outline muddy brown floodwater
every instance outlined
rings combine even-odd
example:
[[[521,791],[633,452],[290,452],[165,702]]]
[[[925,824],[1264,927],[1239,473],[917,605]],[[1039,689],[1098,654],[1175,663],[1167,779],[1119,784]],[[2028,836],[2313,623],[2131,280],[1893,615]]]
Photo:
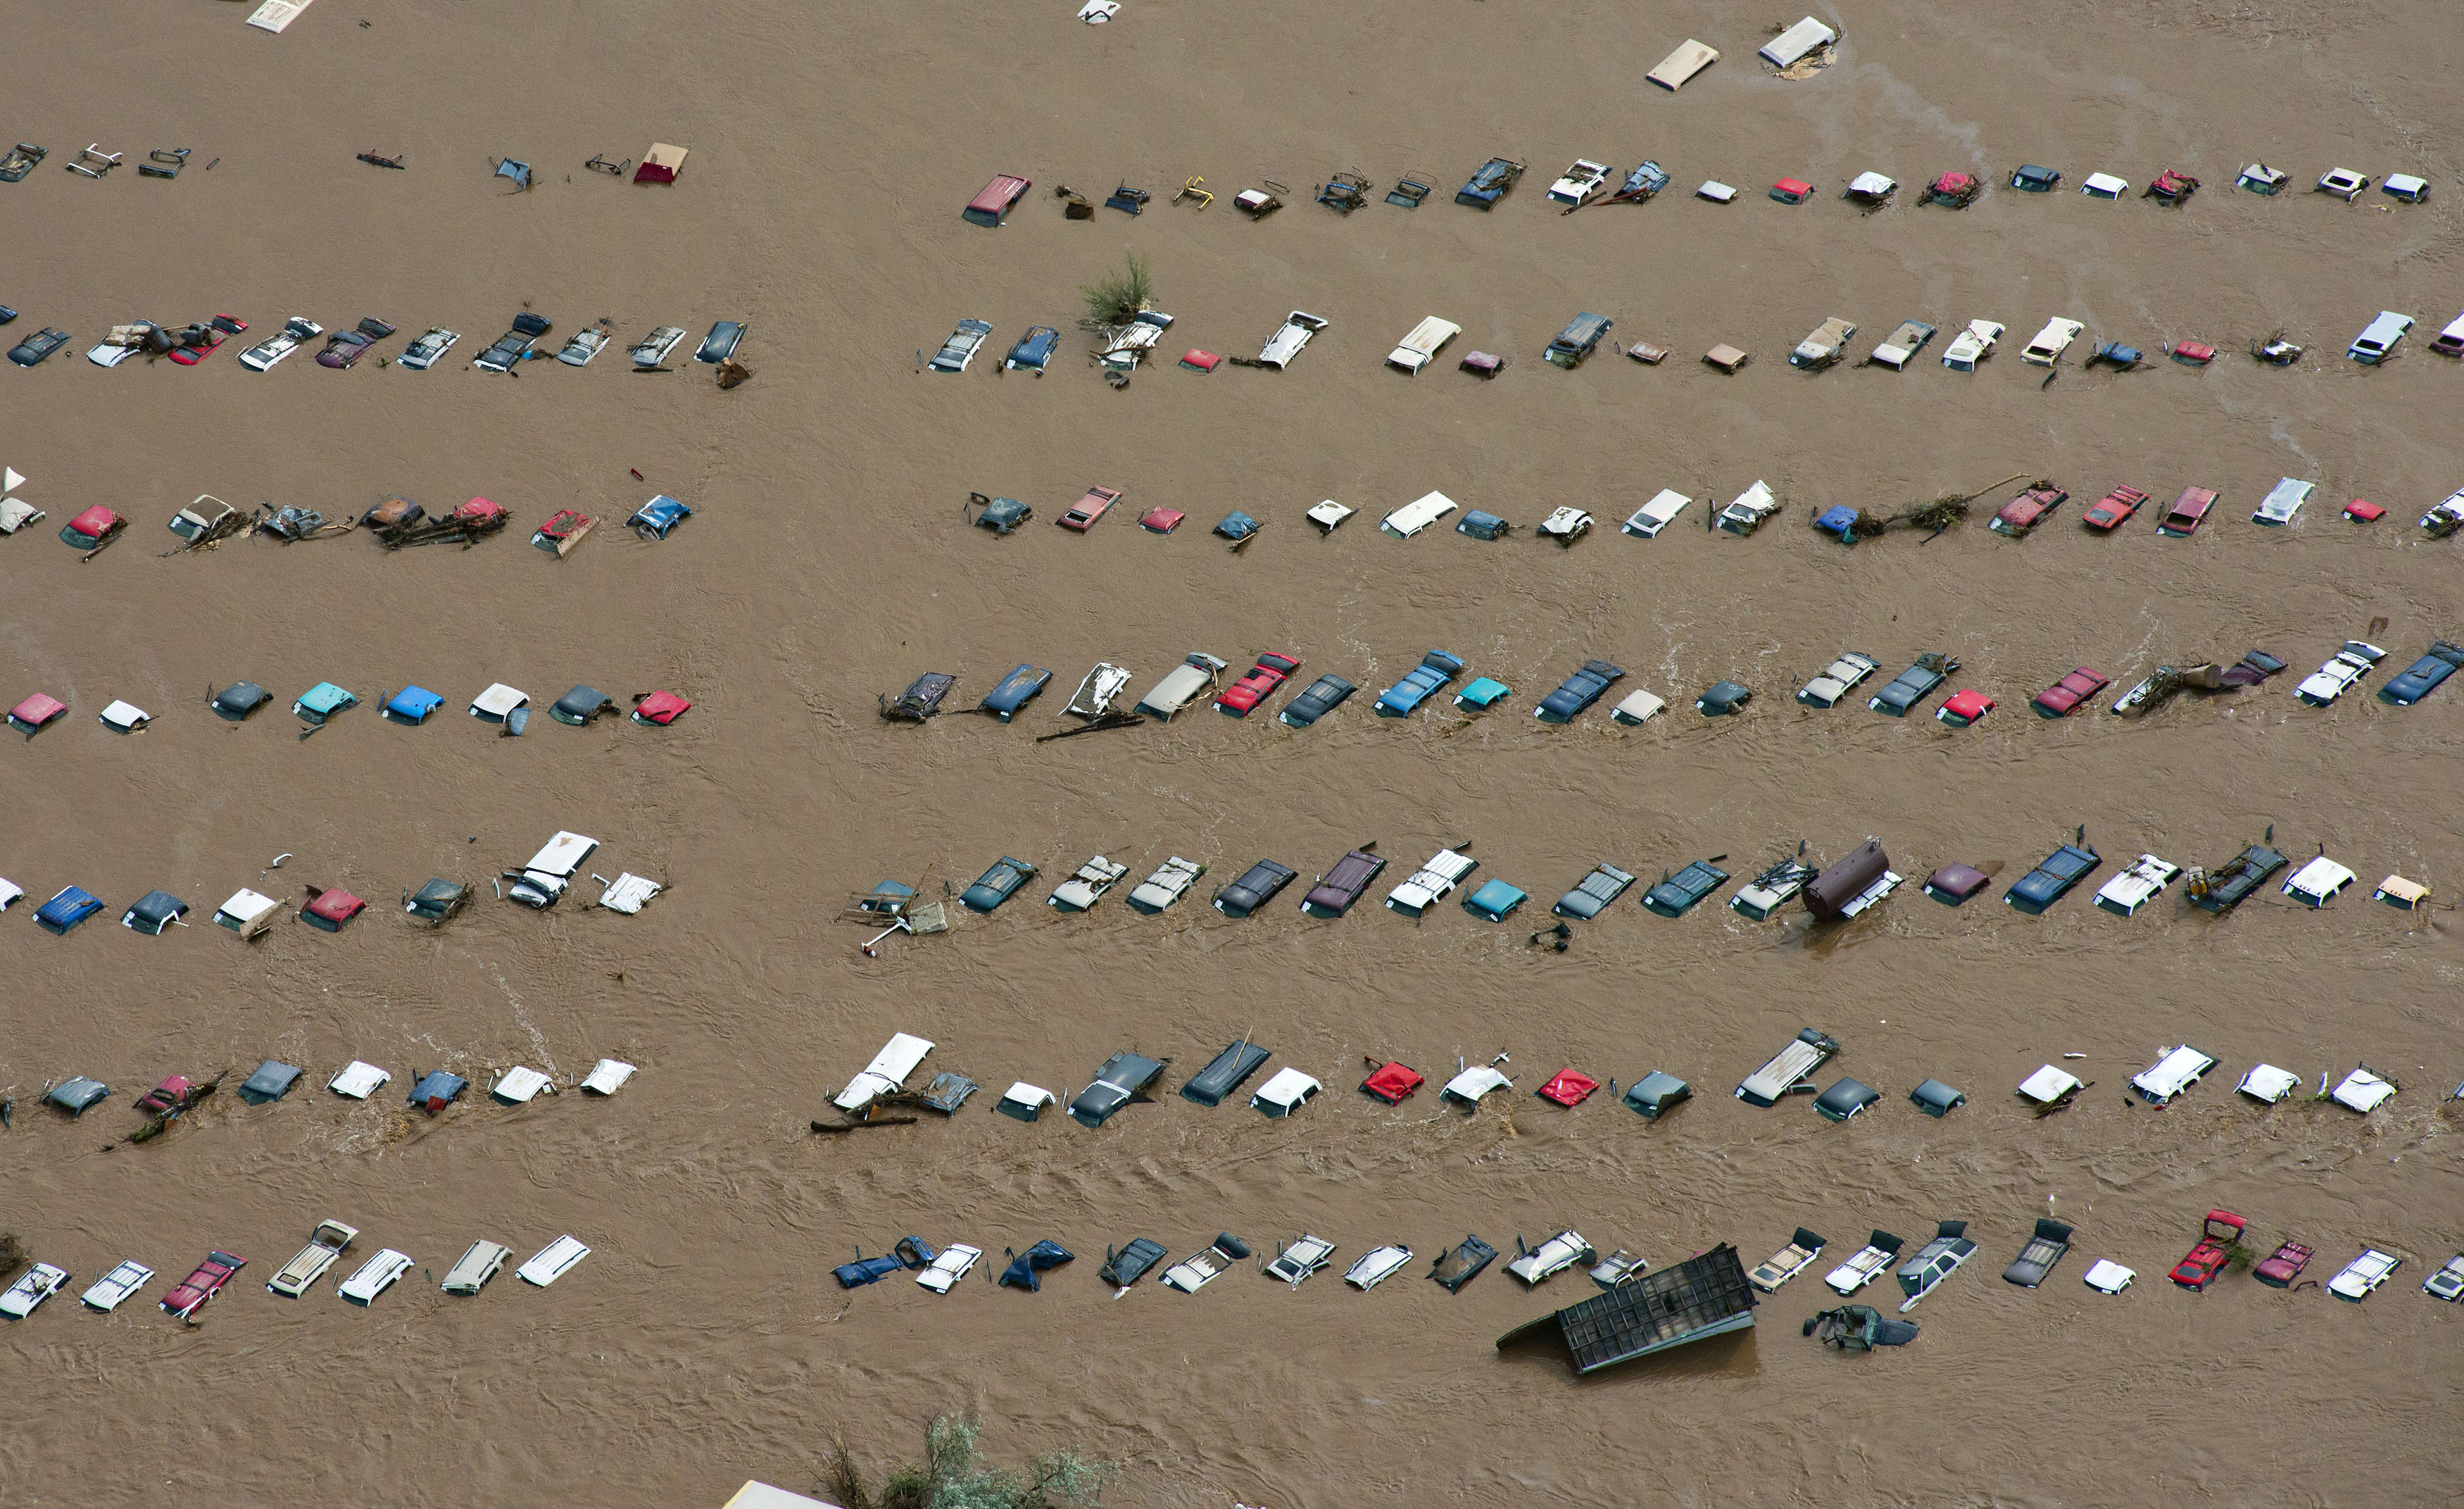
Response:
[[[2464,374],[2427,346],[2464,300],[2456,208],[2463,33],[2440,5],[1854,5],[1832,67],[1780,81],[1753,58],[1780,11],[1461,0],[1348,7],[1135,0],[1092,28],[1069,5],[494,7],[324,0],[276,37],[227,3],[96,0],[16,29],[6,122],[52,159],[0,194],[0,299],[72,344],[8,381],[7,461],[48,520],[0,544],[0,693],[66,699],[67,720],[10,748],[1,872],[32,893],[0,924],[3,1226],[75,1276],[70,1296],[0,1331],[13,1428],[0,1435],[0,1502],[719,1503],[747,1476],[806,1488],[834,1431],[875,1463],[912,1450],[927,1414],[976,1412],[997,1459],[1069,1445],[1124,1461],[1123,1505],[2431,1503],[2452,1493],[2454,1311],[2417,1287],[2464,1239],[2449,1089],[2462,1076],[2453,917],[2370,902],[2385,873],[2464,889],[2452,795],[2461,693],[2397,709],[2369,694],[2461,620],[2457,549],[2411,521],[2456,487]],[[1846,1358],[1797,1335],[1831,1297],[1810,1274],[1765,1301],[1754,1331],[1588,1379],[1494,1338],[1591,1290],[1578,1273],[1527,1295],[1500,1267],[1451,1298],[1420,1275],[1468,1231],[1506,1248],[1568,1228],[1663,1266],[1726,1240],[1755,1260],[1808,1225],[1847,1254],[1875,1227],[1917,1240],[1960,1218],[1983,1251],[1919,1311],[1913,1346]],[[1910,883],[1847,926],[1617,906],[1557,954],[1525,939],[1586,868],[1840,855],[1872,833]],[[2263,833],[2361,876],[2316,914],[2268,889],[2234,914],[2009,909],[1997,893],[2080,825],[2105,857],[2216,865]],[[1214,715],[1037,745],[1096,659],[1155,678],[1191,651],[1289,654],[1362,692],[1311,730]],[[990,1114],[1012,1079],[1072,1090],[1116,1049],[1172,1057],[1171,1085],[1244,1031],[1328,1090],[1288,1122],[1163,1096],[1097,1130]],[[485,495],[516,523],[470,551],[245,540],[168,560],[164,520],[197,494],[354,513],[397,491],[438,510]],[[2218,1205],[2334,1272],[2367,1244],[2406,1264],[2363,1306],[2228,1276],[2202,1297],[2164,1278]],[[987,1087],[951,1121],[814,1138],[825,1098],[900,1029]],[[1792,689],[1849,648],[1893,671],[1937,649],[2001,706],[1973,729],[1795,705]],[[1264,1249],[1308,1231],[1337,1243],[1336,1269],[1291,1292],[1239,1268],[1196,1297],[1096,1280],[1105,1247],[1147,1234],[1183,1256],[1226,1228]],[[1051,1236],[1080,1254],[1040,1292],[835,1286],[830,1267],[908,1232],[993,1254]],[[2019,473],[2073,499],[2025,541],[1966,527],[1845,548],[1806,526],[1834,503],[1887,511]],[[865,958],[837,907],[877,877],[962,886],[1002,854],[1043,867],[1011,906]],[[2291,668],[2251,692],[2045,722],[2026,699],[2079,664],[2116,678],[2260,647]],[[484,880],[565,828],[671,889],[638,917],[496,901]],[[1312,876],[1370,838],[1397,865],[1347,920],[1219,916],[1203,897],[1263,855]],[[1084,366],[1075,290],[1134,252],[1177,323],[1125,391]],[[438,368],[237,364],[289,315],[463,332]],[[682,721],[496,734],[460,709],[498,679],[546,704],[572,683],[692,697]],[[1807,1025],[1884,1099],[1846,1126],[1727,1092]],[[369,1309],[262,1284],[328,1215],[418,1265]],[[1456,840],[1534,900],[1503,927],[1443,903],[1415,926],[1375,902],[1413,863]],[[1179,908],[1060,918],[1041,899],[1088,854],[1210,866]],[[1377,516],[1432,489],[1528,525],[1563,501],[1602,520],[1578,544],[1380,535]],[[146,1085],[276,1057],[309,1072],[277,1105],[218,1098],[161,1140],[126,1146]],[[885,724],[873,699],[943,669],[967,706],[1022,659],[1057,677],[1021,720]],[[1488,716],[1373,717],[1371,699],[1435,646],[1515,688]],[[529,1254],[569,1232],[595,1251],[560,1283],[448,1299],[433,1281],[479,1236]],[[82,360],[108,324],[228,312],[251,332],[198,366]],[[1505,1051],[1518,1086],[1470,1114],[1357,1095],[1364,1055],[1443,1075]],[[644,330],[749,319],[746,386],[626,369]],[[1649,724],[1542,726],[1529,709],[1586,657],[1671,700]],[[243,884],[292,900],[341,884],[373,904],[340,936],[282,921],[252,946],[204,920]],[[488,378],[468,364],[525,306],[570,331],[610,319],[614,353]],[[2079,511],[2115,485],[2223,494],[2194,538],[2082,531]],[[1555,213],[1543,195],[1566,162],[1651,156],[1676,178],[1658,202]],[[1856,322],[1851,362],[1906,317],[1944,330],[1908,369],[1792,370],[1788,349],[1831,315]],[[1529,1094],[1566,1065],[1622,1082],[1663,1067],[1699,1093],[1665,1121]],[[572,1082],[604,1054],[641,1066],[621,1095],[492,1105],[483,1090],[517,1062]],[[1677,355],[1551,368],[1538,351],[1579,310]],[[1309,198],[1332,170],[1433,176],[1431,203],[1336,215]],[[1247,356],[1292,308],[1331,322],[1287,371],[1179,369],[1184,347]],[[2388,649],[2376,676],[2323,711],[2291,688],[2353,635]],[[174,182],[59,170],[83,144],[194,148]],[[2184,1041],[2222,1063],[2168,1109],[2131,1103],[2128,1076]],[[191,1330],[155,1301],[212,1248],[251,1261]],[[2043,1213],[2076,1225],[2079,1249],[2035,1292],[1997,1276]],[[480,883],[478,905],[437,933],[408,926],[396,898],[433,875]],[[2083,370],[2087,341],[2217,345],[2214,366]],[[2307,1100],[2318,1076],[2366,1061],[2403,1088],[2367,1118]],[[2425,204],[2306,191],[2332,166],[2429,176]],[[2073,1111],[2038,1122],[2010,1092],[2047,1060],[2096,1082]],[[1947,861],[2004,864],[1993,894],[1952,911],[1916,885]],[[2398,361],[2364,368],[2343,347],[2382,308],[2419,317]],[[1380,359],[1428,313],[1464,330],[1417,380]],[[639,189],[582,165],[687,144],[678,183]],[[1493,153],[1531,164],[1493,213],[1446,200]],[[1750,540],[1702,523],[1759,478],[1787,509]],[[2088,327],[2049,387],[2017,348],[2054,315]],[[133,523],[85,565],[53,531],[96,502]],[[1725,55],[1677,96],[1640,75],[1690,34]],[[288,700],[326,678],[363,702],[302,743]],[[109,1318],[73,1297],[123,1257],[158,1277]],[[962,377],[915,368],[963,317],[996,329]],[[1036,185],[998,232],[957,212],[998,171]],[[1006,540],[963,524],[970,490],[1029,501],[1037,518]],[[2009,326],[1982,370],[1947,372],[1941,344],[1973,318]],[[562,562],[521,537],[565,506],[606,521]],[[1147,211],[1067,221],[1051,192],[1148,189]],[[197,909],[159,940],[111,923],[156,886]],[[63,939],[25,914],[70,883],[108,910]],[[1067,332],[1047,378],[996,372],[1029,324]],[[1698,501],[1648,544],[1613,525],[1663,486]],[[654,491],[697,510],[663,544],[616,527]],[[422,728],[381,722],[377,699],[414,682],[448,699]],[[476,1083],[432,1121],[399,1098],[439,1065]],[[114,1087],[81,1121],[35,1108],[66,1074]],[[1049,522],[1092,482],[1127,498],[1083,538]],[[1364,1296],[1338,1270],[1388,1241],[1416,1261]],[[2291,528],[2248,521],[2283,476],[2319,484]],[[1948,168],[1998,186],[1961,213],[1915,202]],[[2232,1093],[2261,1059],[2306,1076],[2273,1109]],[[234,727],[200,700],[244,677],[277,702]],[[1740,718],[1705,721],[1690,699],[1724,677],[1757,694]],[[365,1103],[321,1088],[354,1057],[395,1075]],[[2168,166],[2205,181],[2178,212],[2134,195]],[[1837,196],[1869,167],[1903,186],[1870,217]],[[1972,1097],[1938,1122],[1904,1100],[1929,1076]],[[1269,522],[1238,556],[1205,531],[1236,507]],[[2284,370],[2241,354],[2279,326],[2310,353]],[[1294,191],[1255,223],[1228,196],[1269,177]],[[1998,187],[2024,161],[2065,173],[2044,198]],[[2275,199],[2231,187],[2254,158],[2292,175]],[[2117,1298],[2079,1282],[2098,1256],[2139,1272]],[[114,697],[157,714],[132,738],[96,721]],[[1362,511],[1323,540],[1300,517],[1324,498]],[[487,175],[503,154],[538,168],[527,195]],[[2099,168],[2135,186],[2116,204],[2075,191]],[[1489,384],[1455,369],[1471,348],[1509,358]],[[1734,377],[1696,360],[1723,341],[1753,357]],[[1156,503],[1190,515],[1169,538],[1133,525]]]

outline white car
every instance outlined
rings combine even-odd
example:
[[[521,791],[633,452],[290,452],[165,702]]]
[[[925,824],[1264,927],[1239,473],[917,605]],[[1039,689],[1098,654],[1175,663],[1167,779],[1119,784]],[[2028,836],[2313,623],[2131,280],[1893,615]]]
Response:
[[[1568,1230],[1523,1253],[1507,1265],[1507,1272],[1521,1280],[1529,1288],[1577,1263],[1595,1260],[1596,1254],[1592,1247],[1578,1232]]]
[[[2464,488],[2460,488],[2426,513],[2418,522],[2419,527],[2452,532],[2464,522]]]
[[[2331,704],[2370,671],[2386,653],[2380,647],[2360,641],[2347,641],[2340,652],[2296,688],[2297,697],[2307,704],[2321,707]]]
[[[480,1238],[473,1242],[441,1282],[440,1287],[447,1293],[468,1296],[477,1294],[500,1270],[511,1254],[511,1250],[502,1244]]]
[[[1310,1275],[1327,1266],[1336,1248],[1335,1244],[1310,1234],[1305,1234],[1287,1246],[1265,1270],[1267,1276],[1283,1281],[1295,1289]]]
[[[1870,655],[1856,652],[1846,652],[1835,660],[1824,672],[1808,681],[1795,695],[1801,704],[1821,708],[1832,707],[1878,669],[1878,661]]]
[[[1345,1273],[1344,1281],[1364,1293],[1396,1272],[1411,1260],[1413,1254],[1406,1246],[1391,1245],[1378,1248],[1363,1255]]]
[[[1410,877],[1392,891],[1386,899],[1388,908],[1417,919],[1442,899],[1478,867],[1479,860],[1451,849],[1441,849]]]
[[[398,1280],[412,1264],[412,1258],[393,1249],[383,1249],[340,1285],[338,1292],[347,1301],[365,1306]]]
[[[2151,854],[2143,854],[2128,869],[2108,880],[2094,896],[2096,906],[2121,916],[2129,917],[2156,897],[2181,874],[2181,867]]]
[[[1693,499],[1664,487],[1650,500],[1644,504],[1626,520],[1622,527],[1625,533],[1641,538],[1653,538],[1674,521]]]
[[[944,1295],[970,1272],[983,1254],[980,1249],[965,1244],[954,1244],[941,1251],[931,1264],[918,1274],[916,1282],[935,1293]]]
[[[610,338],[605,329],[594,326],[583,329],[574,334],[558,355],[557,360],[562,364],[577,366],[586,366],[607,344]]]
[[[536,1286],[546,1287],[590,1254],[592,1250],[568,1234],[561,1236],[517,1270],[517,1277]]]
[[[418,369],[429,368],[458,343],[460,334],[442,327],[431,327],[410,344],[397,360],[398,366]]]
[[[121,1262],[87,1290],[81,1298],[81,1303],[99,1312],[108,1313],[136,1293],[155,1276],[151,1269],[132,1260]]]
[[[2167,1051],[2149,1068],[2133,1076],[2130,1083],[2149,1102],[2162,1105],[2188,1090],[2216,1065],[2216,1058],[2186,1044]]]
[[[1263,347],[1258,365],[1281,370],[1305,347],[1314,333],[1326,327],[1329,322],[1320,317],[1295,310],[1289,313],[1284,322],[1269,338]]]
[[[1548,190],[1549,200],[1569,210],[1576,209],[1602,191],[1611,170],[1607,165],[1588,160],[1578,160]]]
[[[1572,505],[1563,505],[1554,509],[1537,527],[1537,534],[1556,540],[1562,544],[1570,544],[1590,530],[1595,521],[1591,514]]]
[[[2348,358],[2365,365],[2379,365],[2393,355],[2396,347],[2414,322],[2412,317],[2394,311],[2381,311],[2348,347]]]
[[[2358,1303],[2363,1300],[2401,1265],[2402,1259],[2398,1256],[2373,1249],[2365,1250],[2327,1283],[2328,1292],[2340,1298]]]
[[[686,337],[687,333],[682,327],[663,326],[656,328],[630,348],[628,354],[637,368],[657,368]]]
[[[2321,854],[2304,864],[2282,885],[2282,894],[2313,909],[2324,906],[2356,878],[2355,872]]]
[[[2368,188],[2373,179],[2370,175],[2336,166],[2321,177],[2316,186],[2316,190],[2334,194],[2349,203]]]
[[[290,317],[280,332],[239,355],[239,364],[253,370],[264,371],[282,361],[302,344],[322,334],[322,326],[303,317]]]
[[[0,1316],[23,1320],[65,1285],[70,1276],[66,1271],[48,1263],[37,1263],[0,1295]]]
[[[1879,1277],[1904,1245],[1900,1237],[1875,1230],[1870,1241],[1847,1261],[1825,1276],[1824,1282],[1837,1294],[1852,1296]]]
[[[2048,321],[2047,324],[2032,339],[2022,352],[2022,360],[2028,364],[2052,366],[2085,327],[2081,322],[2057,317]]]
[[[1944,353],[1943,364],[1947,368],[1962,371],[1973,371],[1979,363],[1987,358],[2006,327],[2000,322],[1980,319],[1971,321],[1953,340]]]
[[[270,1291],[287,1297],[297,1298],[338,1261],[359,1235],[357,1228],[337,1221],[324,1220],[315,1229],[308,1244],[267,1283]]]

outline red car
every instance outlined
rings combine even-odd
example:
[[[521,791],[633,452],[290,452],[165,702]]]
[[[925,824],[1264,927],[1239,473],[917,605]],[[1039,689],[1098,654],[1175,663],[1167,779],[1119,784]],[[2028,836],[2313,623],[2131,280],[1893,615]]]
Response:
[[[1118,501],[1123,495],[1121,491],[1091,485],[1083,497],[1055,521],[1062,526],[1083,533],[1091,527],[1112,504]]]
[[[1226,715],[1241,718],[1257,708],[1279,688],[1286,679],[1299,669],[1301,662],[1296,658],[1270,653],[1265,653],[1258,656],[1253,668],[1215,699],[1216,708]]]
[[[181,365],[194,365],[212,353],[230,336],[244,333],[248,327],[247,323],[227,315],[217,315],[204,324],[190,327],[190,332],[181,332],[189,342],[174,347],[169,354],[171,361]]]
[[[2169,1276],[2176,1284],[2200,1292],[2221,1272],[2241,1236],[2247,1224],[2241,1216],[2223,1209],[2211,1209],[2207,1215],[2201,1239],[2170,1272]]]
[[[2022,493],[2002,507],[1989,523],[1989,528],[2012,537],[2023,536],[2046,520],[2067,498],[2067,492],[2048,485],[2030,489]]]
[[[2159,531],[2168,536],[2187,538],[2194,532],[2218,499],[2216,491],[2195,487],[2186,487],[2159,522]]]
[[[2214,346],[2200,343],[2184,341],[2175,344],[2169,354],[2174,361],[2187,365],[2204,366],[2211,363],[2217,354]]]
[[[2134,516],[2139,507],[2148,501],[2148,494],[2129,486],[2118,486],[2086,511],[2082,520],[2083,525],[2109,532]]]
[[[1184,512],[1167,507],[1159,506],[1151,510],[1137,521],[1140,525],[1153,533],[1169,535],[1186,517]]]
[[[187,1320],[228,1283],[247,1262],[245,1258],[215,1250],[184,1280],[167,1294],[160,1303],[165,1311]]]
[[[190,1099],[193,1087],[187,1076],[175,1075],[166,1078],[136,1101],[135,1107],[138,1111],[158,1116],[166,1116],[185,1108]]]
[[[2056,719],[2066,717],[2090,700],[2109,685],[2109,678],[2090,668],[2080,667],[2064,676],[2054,685],[2033,699],[2030,705],[2043,718]]]
[[[1966,727],[1980,720],[1996,705],[1994,699],[1979,692],[1964,689],[1947,699],[1937,711],[1938,720],[1953,726]]]

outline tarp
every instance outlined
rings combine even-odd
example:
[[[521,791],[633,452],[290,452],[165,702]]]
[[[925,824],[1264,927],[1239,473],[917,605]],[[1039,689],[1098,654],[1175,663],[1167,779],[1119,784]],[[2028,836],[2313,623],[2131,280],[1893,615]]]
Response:
[[[1689,38],[1646,74],[1646,79],[1674,92],[1721,56],[1717,50]]]
[[[1391,1103],[1397,1103],[1415,1092],[1425,1080],[1420,1074],[1396,1061],[1390,1061],[1368,1076],[1361,1087],[1364,1091]]]

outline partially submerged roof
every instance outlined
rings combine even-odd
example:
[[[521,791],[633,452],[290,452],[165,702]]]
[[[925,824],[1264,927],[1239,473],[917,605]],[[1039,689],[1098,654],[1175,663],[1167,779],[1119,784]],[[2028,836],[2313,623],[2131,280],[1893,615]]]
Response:
[[[1522,1325],[1499,1338],[1499,1348],[1522,1339],[1553,1333],[1565,1346],[1577,1374],[1583,1374],[1692,1342],[1753,1326],[1757,1298],[1734,1246],[1725,1243],[1680,1264],[1631,1279],[1611,1291]]]
[[[1674,92],[1721,56],[1717,50],[1690,37],[1644,75],[1648,80]]]
[[[1786,69],[1793,66],[1816,49],[1837,42],[1838,33],[1815,17],[1809,16],[1786,29],[1758,50],[1758,55],[1777,68]]]

